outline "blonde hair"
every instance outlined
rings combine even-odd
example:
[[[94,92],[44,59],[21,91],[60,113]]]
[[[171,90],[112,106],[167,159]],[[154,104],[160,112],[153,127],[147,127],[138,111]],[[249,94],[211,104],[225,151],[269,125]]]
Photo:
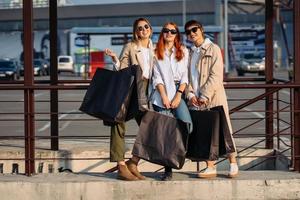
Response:
[[[151,31],[150,37],[151,37],[153,30],[152,32],[152,27],[149,21],[145,18],[139,18],[135,20],[133,26],[133,41],[136,42],[139,40],[139,36],[137,34],[138,27],[138,23],[142,21],[146,22],[148,24]]]

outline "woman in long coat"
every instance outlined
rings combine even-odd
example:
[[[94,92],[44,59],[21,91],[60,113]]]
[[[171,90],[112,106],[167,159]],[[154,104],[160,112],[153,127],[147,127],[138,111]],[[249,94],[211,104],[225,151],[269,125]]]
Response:
[[[231,134],[232,132],[232,128],[229,115],[227,99],[223,83],[223,77],[224,69],[221,51],[219,47],[204,36],[204,30],[202,24],[195,20],[190,20],[185,25],[185,31],[188,39],[193,42],[194,46],[191,47],[189,62],[189,85],[187,90],[190,109],[197,109],[197,108],[209,105],[208,107],[223,106]],[[208,160],[207,163],[208,166],[205,171],[198,174],[198,177],[203,178],[215,177],[217,173],[214,160]],[[230,169],[228,175],[230,177],[235,177],[238,173],[238,167],[236,159],[236,152],[227,155],[230,163]]]

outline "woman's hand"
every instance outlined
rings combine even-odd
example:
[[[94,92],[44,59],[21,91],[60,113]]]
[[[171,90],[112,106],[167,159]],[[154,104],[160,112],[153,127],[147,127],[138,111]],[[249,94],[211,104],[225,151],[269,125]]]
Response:
[[[180,93],[176,93],[176,94],[171,103],[171,105],[170,105],[172,109],[174,109],[178,107],[180,103],[181,99],[181,94]]]
[[[104,51],[106,55],[111,56],[109,57],[114,57],[117,55],[110,49],[106,48]]]
[[[106,48],[104,51],[105,54],[111,57],[114,62],[117,62],[118,59],[116,54],[110,49]]]
[[[194,96],[189,100],[188,104],[196,107],[199,107],[199,104],[196,96]]]
[[[167,96],[165,95],[163,95],[162,98],[161,96],[163,105],[166,109],[170,109],[171,107],[170,101],[169,100]]]
[[[203,107],[201,106],[206,107],[208,104],[208,100],[204,98],[198,98],[198,102],[199,106],[200,106]]]

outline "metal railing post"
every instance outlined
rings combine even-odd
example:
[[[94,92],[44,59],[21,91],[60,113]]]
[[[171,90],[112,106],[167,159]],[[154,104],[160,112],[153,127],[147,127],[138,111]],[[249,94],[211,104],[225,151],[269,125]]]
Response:
[[[50,84],[53,85],[57,85],[58,81],[57,59],[57,1],[55,0],[53,1],[49,1],[50,25],[50,79]],[[59,150],[59,142],[58,135],[59,137],[58,118],[58,92],[55,88],[50,91],[50,107],[51,115],[50,113],[51,127],[51,150]]]
[[[294,91],[294,112],[294,120],[293,124],[294,128],[294,133],[293,137],[294,139],[293,143],[294,153],[294,169],[299,172],[300,172],[300,111],[299,113],[300,107],[300,88],[295,88]],[[294,13],[293,11],[294,17],[294,67],[293,65],[294,73],[294,80],[295,84],[300,84],[300,57],[299,59],[300,51],[300,38],[299,34],[300,30],[300,1],[295,0],[294,3]]]
[[[29,176],[35,173],[35,129],[34,106],[34,89],[24,89],[24,116],[25,138],[25,175]],[[32,0],[23,0],[23,23],[24,41],[23,45],[24,59],[24,86],[34,86],[33,66],[32,68],[33,62],[33,4]]]
[[[265,57],[265,62],[266,70],[265,68],[266,80],[266,84],[272,84],[273,82],[273,19],[274,15],[273,8],[273,0],[265,0],[266,9],[265,22],[265,50],[266,48]],[[273,131],[274,133],[273,124],[273,94],[270,94],[270,95],[266,97],[265,106],[266,110],[265,117],[266,138],[266,142],[265,147],[268,149],[273,149],[274,142],[273,139]],[[266,93],[267,92],[271,89],[266,89]]]

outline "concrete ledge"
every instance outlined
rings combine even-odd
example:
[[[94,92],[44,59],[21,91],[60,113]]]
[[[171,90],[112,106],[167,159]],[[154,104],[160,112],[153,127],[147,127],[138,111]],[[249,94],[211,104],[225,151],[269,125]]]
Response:
[[[49,150],[50,141],[37,141],[36,144],[35,158],[37,159],[35,163],[36,173],[49,173],[49,171],[56,173],[60,167],[71,170],[78,173],[99,173],[104,172],[116,166],[116,163],[109,162],[109,139],[94,139],[78,140],[72,139],[68,140],[66,139],[60,141],[60,151],[53,151]],[[238,158],[239,168],[243,170],[283,170],[288,171],[290,162],[288,157],[284,158],[284,154],[273,159],[267,159],[262,156],[276,156],[276,150],[270,149],[264,149],[264,145],[263,147],[258,146],[242,150],[239,154],[240,158]],[[25,164],[24,160],[25,155],[24,150],[24,141],[20,140],[0,140],[0,158],[10,159],[12,160],[0,160],[0,164],[3,163],[3,173],[12,173],[13,169],[13,164],[17,164],[19,169],[19,173],[25,173]],[[191,162],[190,160],[186,160],[184,167],[179,172],[197,171],[197,167],[201,170],[207,166],[204,162],[200,162],[198,166],[196,162]],[[162,167],[142,160],[139,164],[139,170],[145,172],[152,172],[159,171]],[[247,140],[243,138],[241,139],[236,140],[239,145],[237,149],[242,149],[253,143],[257,142],[256,139]],[[125,155],[126,159],[131,157],[131,149],[135,139],[127,139],[126,142],[127,150]],[[229,164],[227,160],[218,164],[218,170],[228,170]],[[290,155],[290,152],[286,152],[287,156]],[[96,158],[94,159],[87,159],[89,158]],[[15,159],[22,159],[20,160],[13,160]]]
[[[54,174],[41,174],[30,177],[19,175],[0,175],[0,189],[1,199],[10,200],[15,200],[19,199],[26,200],[71,200],[128,199],[219,199],[300,199],[300,173],[277,171],[242,171],[237,179],[230,179],[226,177],[226,172],[219,172],[217,178],[207,180],[196,178],[195,172],[187,173],[175,173],[173,181],[165,182],[159,181],[159,173],[143,173],[149,178],[144,181],[129,182],[116,180],[116,173],[106,174],[95,174],[97,173],[83,174],[60,173]]]

